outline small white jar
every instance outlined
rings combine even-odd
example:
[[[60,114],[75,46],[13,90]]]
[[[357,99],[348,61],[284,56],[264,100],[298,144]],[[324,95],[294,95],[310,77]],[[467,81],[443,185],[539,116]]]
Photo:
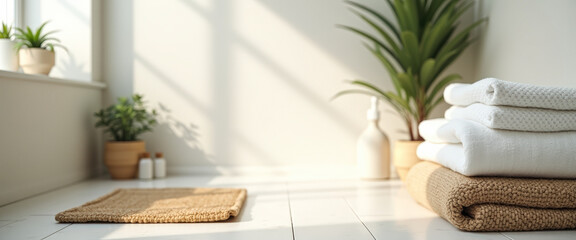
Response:
[[[163,157],[163,153],[159,152],[157,152],[156,154],[155,152],[154,167],[154,177],[157,178],[164,178],[166,175],[166,162],[164,158]]]
[[[143,153],[139,162],[139,179],[152,179],[153,177],[153,163],[150,157],[150,153]]]

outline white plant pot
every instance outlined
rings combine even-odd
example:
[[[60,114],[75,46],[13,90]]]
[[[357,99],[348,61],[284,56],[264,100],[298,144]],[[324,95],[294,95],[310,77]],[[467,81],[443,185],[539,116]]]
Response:
[[[19,61],[20,65],[25,73],[30,74],[39,74],[48,75],[55,64],[55,52],[39,48],[26,48],[19,51]]]
[[[9,39],[0,39],[0,70],[11,71],[18,71],[19,66],[17,50],[16,52],[15,48],[15,42]]]

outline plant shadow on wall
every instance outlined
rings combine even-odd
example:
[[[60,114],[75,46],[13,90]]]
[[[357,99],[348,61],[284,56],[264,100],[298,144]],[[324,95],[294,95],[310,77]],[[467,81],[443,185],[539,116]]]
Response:
[[[158,124],[156,127],[157,130],[155,135],[148,138],[151,146],[162,146],[164,149],[156,149],[157,151],[161,151],[166,153],[169,163],[171,158],[173,159],[180,158],[179,162],[193,163],[191,165],[212,165],[210,160],[212,157],[206,154],[199,141],[200,136],[198,132],[199,127],[193,123],[185,123],[177,119],[172,113],[171,109],[162,103],[158,103]],[[169,168],[174,166],[167,165]]]
[[[214,165],[213,156],[208,155],[201,146],[199,139],[198,126],[193,123],[186,123],[179,120],[173,113],[171,108],[166,103],[158,102],[158,124],[155,132],[153,136],[148,136],[145,141],[149,142],[151,147],[154,146],[154,151],[164,152],[166,154],[168,170],[174,167],[173,162],[177,162],[189,166],[193,165],[210,166]],[[173,93],[185,99],[187,104],[205,114],[209,113],[208,108],[188,93],[174,80],[148,60],[136,52],[134,55],[135,62],[146,68],[149,72],[160,80],[165,85],[173,90]]]
[[[55,68],[59,70],[62,74],[64,76],[67,78],[81,80],[88,80],[92,77],[91,76],[90,72],[84,70],[86,65],[86,63],[78,62],[76,58],[72,55],[67,55],[69,56],[57,64]]]

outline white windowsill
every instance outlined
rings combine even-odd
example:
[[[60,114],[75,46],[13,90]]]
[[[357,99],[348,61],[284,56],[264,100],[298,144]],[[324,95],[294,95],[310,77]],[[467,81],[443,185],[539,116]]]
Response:
[[[106,84],[99,82],[86,82],[78,80],[74,80],[58,78],[48,77],[50,76],[31,74],[27,74],[19,72],[15,72],[7,71],[0,70],[0,79],[17,80],[22,80],[34,82],[54,84],[66,85],[87,88],[106,89]]]

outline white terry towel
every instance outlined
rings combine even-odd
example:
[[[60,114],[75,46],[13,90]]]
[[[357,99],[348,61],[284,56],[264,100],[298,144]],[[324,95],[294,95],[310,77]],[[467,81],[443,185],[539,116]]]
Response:
[[[480,123],[485,126],[491,128],[508,130],[545,132],[566,131],[572,131],[576,130],[576,111],[546,109],[538,108],[523,108],[503,106],[492,106],[479,103],[477,103],[464,107],[453,106],[446,111],[444,115],[446,119],[465,119]]]
[[[558,178],[576,178],[576,132],[559,132],[549,133],[512,131],[491,129],[472,121],[456,119],[452,120],[438,119],[424,121],[419,128],[420,132],[426,141],[419,146],[417,154],[421,159],[434,161],[462,174],[469,176],[512,176]]]
[[[456,83],[448,85],[445,89],[444,94],[444,98],[446,102],[452,105],[465,106],[475,103],[483,103],[489,105],[504,105],[522,107],[527,107],[544,108],[562,110],[576,110],[576,88],[571,88],[553,87],[541,86],[503,81],[493,78],[487,78],[471,84]]]

